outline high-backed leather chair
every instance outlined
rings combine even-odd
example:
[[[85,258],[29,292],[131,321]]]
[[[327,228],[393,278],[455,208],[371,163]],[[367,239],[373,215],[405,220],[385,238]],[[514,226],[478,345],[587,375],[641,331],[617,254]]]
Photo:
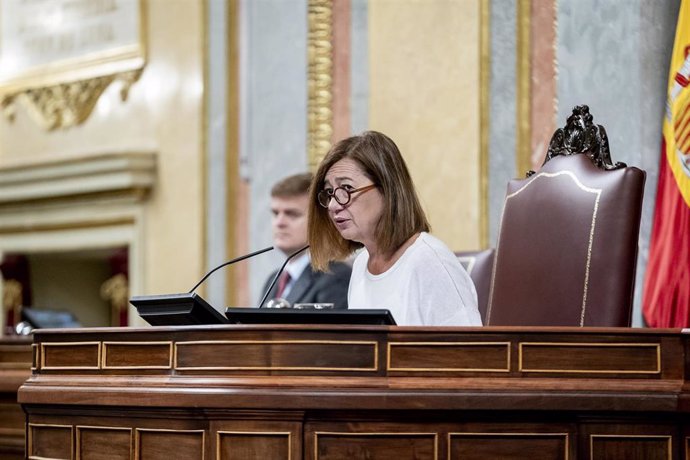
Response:
[[[587,106],[574,107],[565,127],[556,131],[551,141],[545,162],[537,173],[529,171],[527,179],[509,181],[499,232],[485,325],[563,326],[630,326],[645,171],[620,163],[612,164],[605,129],[593,123]]]
[[[478,307],[483,324],[485,324],[486,318],[486,313],[488,302],[494,258],[494,249],[487,249],[479,251],[460,251],[455,253],[459,260],[470,276],[474,283],[478,299]]]

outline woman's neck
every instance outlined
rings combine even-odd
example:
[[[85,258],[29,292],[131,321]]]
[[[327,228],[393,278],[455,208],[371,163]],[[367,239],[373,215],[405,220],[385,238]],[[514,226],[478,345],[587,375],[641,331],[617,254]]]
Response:
[[[400,258],[404,253],[416,240],[420,233],[415,233],[410,237],[400,246],[396,250],[391,253],[383,253],[374,248],[366,247],[369,254],[367,268],[370,273],[374,275],[378,275],[383,273],[390,269]]]

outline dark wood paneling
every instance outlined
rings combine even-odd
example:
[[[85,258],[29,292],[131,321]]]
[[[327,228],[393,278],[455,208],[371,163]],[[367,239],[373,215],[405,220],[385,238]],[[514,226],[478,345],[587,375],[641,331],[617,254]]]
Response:
[[[661,373],[660,350],[660,344],[642,344],[638,343],[622,344],[600,343],[572,343],[568,344],[554,343],[522,342],[520,346],[520,370],[524,372],[563,372],[608,373],[612,374],[621,373],[656,374]]]
[[[218,460],[296,460],[302,458],[302,422],[264,420],[268,418],[280,418],[279,414],[261,413],[257,412],[245,413],[238,418],[245,418],[241,421],[223,420],[212,422],[210,426],[211,432],[215,433],[215,441]],[[242,413],[235,413],[235,419]],[[297,418],[301,419],[303,415],[297,414]]]
[[[25,458],[25,415],[17,401],[17,391],[22,383],[30,376],[30,370],[32,363],[32,346],[30,338],[21,337],[0,338],[0,458],[10,460]]]
[[[439,342],[413,343],[395,342],[389,344],[389,356],[388,371],[468,371],[491,372],[508,372],[510,368],[510,343],[447,343]]]
[[[342,460],[365,459],[390,460],[437,460],[437,437],[433,434],[399,433],[324,433],[315,432],[315,459],[322,460]],[[308,453],[306,458],[310,458]]]
[[[92,369],[100,369],[100,342],[78,343],[68,343],[43,343],[41,349],[41,370]]]
[[[672,436],[648,436],[640,435],[632,436],[608,435],[596,435],[590,437],[591,453],[592,459],[601,460],[669,460],[676,457],[672,455]]]
[[[657,458],[680,460],[690,437],[690,371],[690,335],[679,330],[554,328],[405,328],[378,326],[301,326],[297,325],[87,329],[56,331],[37,330],[33,337],[42,352],[39,365],[18,392],[31,425],[33,454],[53,458],[69,457],[74,440],[80,441],[73,454],[95,459],[105,451],[115,458],[158,459],[270,458],[307,459],[432,459],[514,458],[579,460]]]
[[[32,352],[30,346],[21,342],[16,344],[0,343],[0,368],[26,368],[28,363],[32,363]]]
[[[377,369],[376,342],[358,343],[343,340],[337,341],[288,341],[245,342],[193,343],[177,342],[176,347],[176,368],[181,370],[188,369],[224,369],[247,370],[255,369],[296,370],[356,370],[360,371]]]
[[[449,437],[449,459],[456,460],[484,460],[488,459],[497,460],[565,460],[569,458],[569,446],[571,442],[567,433],[556,434],[550,433],[451,433]]]
[[[219,460],[291,460],[290,449],[291,438],[290,433],[263,433],[257,432],[253,433],[243,432],[218,432],[218,456]]]
[[[136,429],[136,458],[150,460],[169,460],[174,459],[197,460],[205,460],[205,440],[203,431],[161,430]]]
[[[106,369],[120,368],[129,369],[140,369],[144,368],[157,369],[171,369],[173,360],[172,353],[172,343],[129,343],[103,342],[103,367]]]
[[[71,459],[73,450],[73,437],[72,426],[56,425],[37,425],[29,424],[28,428],[29,434],[29,450],[28,452],[29,458],[35,457],[55,459]]]
[[[128,428],[112,427],[92,427],[76,426],[76,443],[77,459],[84,460],[128,460],[132,458],[133,450],[133,438],[132,429]]]
[[[14,435],[24,437],[24,425],[25,417],[20,405],[13,401],[6,401],[0,402],[0,435]]]

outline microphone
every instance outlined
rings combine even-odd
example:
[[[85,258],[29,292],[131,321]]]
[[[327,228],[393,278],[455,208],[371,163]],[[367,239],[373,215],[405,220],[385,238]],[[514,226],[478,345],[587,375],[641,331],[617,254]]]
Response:
[[[194,291],[213,273],[223,267],[272,250],[272,246],[230,260],[212,269],[187,293],[158,295],[134,296],[129,299],[130,303],[137,308],[139,316],[154,326],[198,325],[213,324],[228,324],[228,319]]]
[[[239,257],[238,257],[228,261],[214,268],[207,273],[189,292],[190,294],[194,292],[210,275],[219,269],[228,265],[230,265],[255,256],[274,249],[275,247],[271,246]],[[306,249],[305,247],[299,251]]]
[[[269,294],[288,263],[292,258],[309,248],[309,245],[307,245],[294,252],[288,256],[272,280],[270,284],[262,298],[259,304],[258,308],[262,308]]]

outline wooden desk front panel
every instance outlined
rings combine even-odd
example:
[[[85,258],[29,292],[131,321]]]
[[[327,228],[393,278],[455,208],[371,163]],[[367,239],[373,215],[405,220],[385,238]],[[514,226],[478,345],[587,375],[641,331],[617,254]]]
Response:
[[[601,414],[587,418],[580,416],[553,417],[548,414],[498,412],[491,417],[482,414],[405,412],[400,414],[364,411],[354,418],[352,413],[329,413],[326,421],[322,414],[305,412],[300,422],[294,415],[265,411],[215,413],[207,416],[153,410],[134,416],[126,411],[110,410],[107,416],[89,411],[66,411],[59,416],[42,414],[38,408],[32,415],[29,427],[29,458],[83,459],[96,458],[121,459],[206,459],[231,460],[298,459],[339,460],[368,459],[386,460],[455,459],[472,460],[506,458],[517,460],[588,459],[650,459],[673,460],[689,458],[685,451],[689,438],[679,436],[678,426],[685,423],[660,415],[645,417],[627,417],[604,421],[596,420]],[[462,421],[448,422],[454,418]]]
[[[20,400],[28,413],[29,455],[36,458],[223,459],[428,459],[634,459],[689,460],[690,413],[687,385],[688,337],[679,330],[474,328],[436,329],[384,327],[234,326],[202,328],[97,329],[37,332],[34,359],[36,369],[20,391]]]
[[[217,418],[202,415],[201,411],[181,412],[176,410],[139,412],[113,409],[106,415],[94,410],[59,410],[59,415],[44,414],[45,409],[36,408],[28,427],[28,458],[75,459],[158,459],[162,460],[185,459],[214,459],[233,460],[264,459],[302,459],[302,422],[289,420],[294,417],[274,413],[226,413]],[[280,420],[266,420],[273,417]]]

